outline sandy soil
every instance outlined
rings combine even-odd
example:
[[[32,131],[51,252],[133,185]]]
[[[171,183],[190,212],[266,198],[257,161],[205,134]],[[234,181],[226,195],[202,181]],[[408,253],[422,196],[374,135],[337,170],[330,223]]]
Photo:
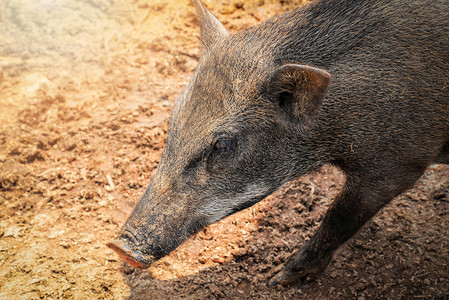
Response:
[[[166,136],[170,111],[197,64],[200,48],[195,12],[188,1],[101,0],[11,0],[0,3],[0,299],[74,298],[79,299],[199,299],[203,298],[256,299],[322,298],[395,299],[449,299],[449,166],[433,166],[414,188],[388,205],[349,242],[340,249],[323,276],[307,285],[270,289],[265,287],[271,269],[286,260],[289,254],[311,236],[333,198],[338,192],[344,179],[338,170],[328,167],[288,184],[273,195],[253,207],[210,226],[186,242],[170,255],[144,271],[136,270],[122,262],[105,244],[116,235],[150,180],[159,160]],[[205,2],[231,32],[242,29],[299,5],[304,1],[254,0],[218,0]]]

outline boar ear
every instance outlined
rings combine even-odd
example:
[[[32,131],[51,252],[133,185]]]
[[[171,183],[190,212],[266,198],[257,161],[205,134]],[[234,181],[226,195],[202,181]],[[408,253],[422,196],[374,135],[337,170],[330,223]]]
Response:
[[[229,35],[226,29],[214,15],[204,6],[200,0],[194,0],[195,5],[197,9],[200,21],[201,33],[201,38],[203,49],[203,51],[207,52],[217,42],[224,39]]]
[[[278,68],[269,75],[266,88],[266,91],[269,97],[275,104],[282,118],[290,122],[299,123],[310,122],[317,114],[324,98],[331,79],[331,75],[327,71],[310,66],[294,64],[287,64]]]

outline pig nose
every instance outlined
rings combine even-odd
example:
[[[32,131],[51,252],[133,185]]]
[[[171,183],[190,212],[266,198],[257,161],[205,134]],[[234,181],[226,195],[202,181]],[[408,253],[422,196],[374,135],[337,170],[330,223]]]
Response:
[[[155,260],[153,256],[144,254],[138,250],[133,248],[127,241],[119,238],[118,238],[106,244],[113,250],[125,261],[134,267],[142,269],[148,268],[154,260]]]

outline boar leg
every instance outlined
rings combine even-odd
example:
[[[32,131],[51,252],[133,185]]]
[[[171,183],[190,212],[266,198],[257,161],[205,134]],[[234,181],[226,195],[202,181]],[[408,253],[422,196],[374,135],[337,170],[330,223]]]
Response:
[[[267,286],[286,285],[300,281],[306,281],[315,277],[324,271],[331,259],[333,253],[339,246],[350,238],[374,215],[388,202],[411,186],[422,174],[425,168],[419,168],[415,166],[408,168],[396,168],[390,165],[390,172],[382,172],[384,176],[375,175],[371,176],[364,175],[360,176],[348,176],[345,185],[327,212],[320,227],[311,239],[298,251],[291,256],[286,263],[274,270],[279,272],[268,282]]]

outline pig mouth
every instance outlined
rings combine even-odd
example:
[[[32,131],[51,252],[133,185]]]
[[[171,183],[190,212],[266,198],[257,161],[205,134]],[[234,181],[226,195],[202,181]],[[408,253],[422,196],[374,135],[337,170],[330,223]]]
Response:
[[[155,257],[149,254],[145,254],[135,247],[133,240],[129,241],[129,235],[117,238],[106,245],[113,250],[126,262],[132,266],[141,269],[145,269],[149,267],[156,259]]]

